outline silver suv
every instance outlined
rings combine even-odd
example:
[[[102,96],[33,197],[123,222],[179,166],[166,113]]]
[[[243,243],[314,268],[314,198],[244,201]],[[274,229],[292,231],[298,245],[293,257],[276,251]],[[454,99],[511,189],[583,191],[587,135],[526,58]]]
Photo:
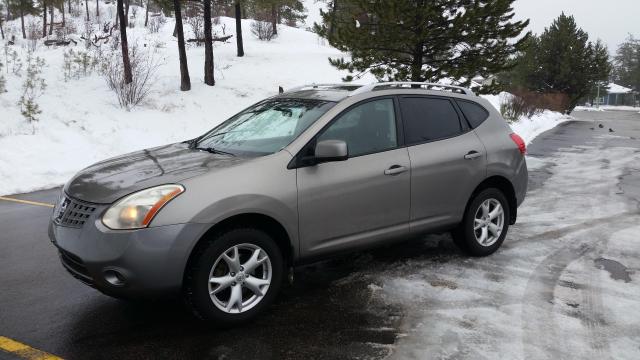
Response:
[[[525,145],[490,104],[465,88],[429,83],[380,83],[364,86],[347,84],[303,86],[257,103],[196,139],[136,152],[100,162],[81,171],[66,184],[52,216],[49,233],[65,268],[75,277],[113,297],[155,297],[172,293],[182,294],[196,315],[220,324],[233,325],[254,317],[274,300],[287,274],[295,266],[342,253],[408,239],[417,235],[451,230],[456,244],[471,256],[486,256],[496,251],[505,239],[509,225],[515,223],[517,207],[524,200],[528,178],[525,160]]]

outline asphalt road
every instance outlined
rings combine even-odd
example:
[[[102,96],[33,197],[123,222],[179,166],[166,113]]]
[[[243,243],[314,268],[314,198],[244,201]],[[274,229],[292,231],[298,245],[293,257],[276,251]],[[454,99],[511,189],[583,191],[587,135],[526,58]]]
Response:
[[[640,222],[640,114],[627,112],[581,112],[573,114],[581,121],[569,121],[538,137],[530,147],[530,194],[521,209],[518,224],[512,227],[502,250],[486,259],[468,259],[460,254],[445,234],[377,250],[344,257],[298,269],[294,285],[287,287],[269,312],[250,325],[228,330],[214,330],[192,318],[177,299],[160,302],[129,303],[107,297],[70,277],[59,263],[56,250],[48,240],[46,230],[52,208],[0,200],[0,335],[67,359],[126,359],[169,358],[253,359],[442,358],[513,358],[640,357],[640,300],[639,296]],[[11,197],[54,204],[59,188]],[[0,350],[0,359],[15,357]]]

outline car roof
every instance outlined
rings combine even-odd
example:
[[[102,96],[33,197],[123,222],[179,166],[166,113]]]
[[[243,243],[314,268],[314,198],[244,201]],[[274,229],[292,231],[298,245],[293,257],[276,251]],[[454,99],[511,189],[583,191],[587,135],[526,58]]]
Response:
[[[365,85],[347,83],[335,84],[315,84],[302,86],[294,88],[280,94],[275,98],[298,98],[322,100],[339,102],[347,98],[355,95],[384,90],[401,90],[401,93],[414,92],[417,94],[438,94],[442,95],[442,92],[458,95],[457,97],[477,97],[470,89],[457,86],[444,84],[415,82],[381,82]]]

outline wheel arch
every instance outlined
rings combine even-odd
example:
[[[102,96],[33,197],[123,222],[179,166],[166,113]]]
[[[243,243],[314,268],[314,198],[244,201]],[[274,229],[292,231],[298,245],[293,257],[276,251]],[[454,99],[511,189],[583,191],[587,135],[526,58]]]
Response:
[[[230,216],[210,226],[197,241],[189,254],[183,274],[185,278],[188,276],[189,269],[197,256],[208,242],[213,240],[216,235],[233,228],[242,227],[248,227],[264,231],[273,238],[281,252],[285,263],[285,267],[289,267],[294,261],[294,248],[291,239],[285,227],[278,221],[272,217],[264,214],[252,212],[254,213],[243,213]]]
[[[466,210],[473,199],[479,192],[489,188],[495,188],[501,191],[507,199],[509,207],[509,224],[511,225],[515,224],[517,217],[517,198],[513,184],[506,178],[502,176],[496,175],[487,178],[480,183],[474,190],[467,203],[465,209]]]

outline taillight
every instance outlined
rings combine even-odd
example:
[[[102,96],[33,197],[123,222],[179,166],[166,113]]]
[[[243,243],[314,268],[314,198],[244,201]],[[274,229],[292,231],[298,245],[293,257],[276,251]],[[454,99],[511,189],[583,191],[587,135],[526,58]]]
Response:
[[[518,135],[514,133],[511,133],[510,136],[513,141],[517,146],[521,154],[524,155],[526,154],[526,145],[523,139]]]

